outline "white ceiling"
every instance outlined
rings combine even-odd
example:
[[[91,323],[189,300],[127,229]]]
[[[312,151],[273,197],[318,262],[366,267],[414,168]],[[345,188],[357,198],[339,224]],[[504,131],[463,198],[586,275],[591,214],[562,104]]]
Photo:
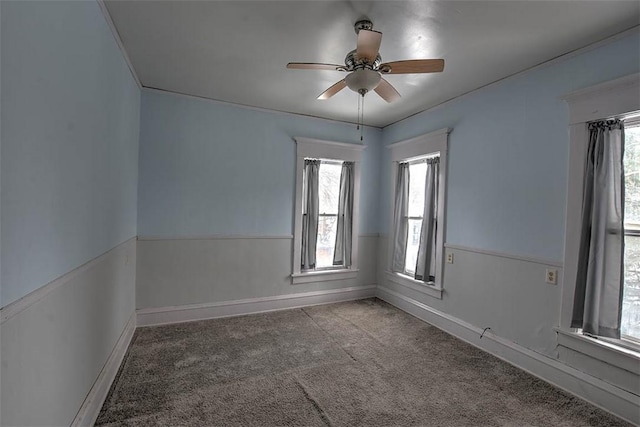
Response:
[[[638,25],[640,18],[640,1],[268,1],[107,1],[106,5],[143,86],[150,87],[240,104],[351,122],[357,121],[357,94],[346,89],[329,100],[319,101],[315,97],[344,76],[344,72],[292,70],[284,68],[288,62],[318,62],[343,64],[345,55],[355,47],[356,39],[352,24],[366,16],[383,35],[380,53],[384,62],[406,59],[445,58],[445,72],[436,74],[385,76],[403,96],[400,100],[389,105],[373,93],[367,95],[365,102],[365,124],[382,127],[470,91],[563,54],[601,40]]]

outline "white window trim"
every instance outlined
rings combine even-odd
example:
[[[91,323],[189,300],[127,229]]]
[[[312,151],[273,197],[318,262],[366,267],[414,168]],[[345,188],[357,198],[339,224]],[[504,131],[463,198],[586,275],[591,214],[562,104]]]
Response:
[[[299,137],[295,137],[297,156],[294,223],[293,258],[291,279],[293,284],[297,284],[337,280],[352,279],[358,275],[358,259],[360,188],[360,178],[362,151],[365,145],[353,144]],[[354,198],[352,234],[352,265],[348,268],[335,268],[305,272],[301,270],[302,212],[302,183],[304,163],[304,158],[329,159],[333,160],[354,162]]]
[[[389,230],[393,230],[393,202],[395,198],[396,174],[398,163],[432,155],[439,154],[440,158],[439,178],[440,184],[438,196],[439,200],[437,216],[438,222],[437,241],[442,243],[436,252],[436,269],[435,282],[428,284],[414,279],[406,275],[391,271],[391,259],[393,255],[393,236],[390,235],[388,243],[388,255],[386,273],[386,278],[392,282],[438,299],[442,299],[444,264],[444,255],[446,208],[446,182],[447,170],[448,136],[452,129],[444,128],[433,132],[389,145],[387,148],[391,150],[391,210]]]
[[[566,214],[566,226],[564,260],[564,277],[562,291],[560,326],[557,330],[559,344],[581,353],[589,355],[621,368],[637,365],[640,360],[640,351],[630,351],[627,342],[616,345],[614,340],[603,340],[584,336],[575,329],[570,327],[578,264],[580,237],[580,224],[576,218],[581,218],[584,177],[584,167],[587,153],[588,127],[587,123],[594,120],[618,117],[623,118],[636,115],[640,110],[640,73],[638,73],[570,93],[561,98],[567,102],[569,109],[569,128],[570,132],[569,163]]]

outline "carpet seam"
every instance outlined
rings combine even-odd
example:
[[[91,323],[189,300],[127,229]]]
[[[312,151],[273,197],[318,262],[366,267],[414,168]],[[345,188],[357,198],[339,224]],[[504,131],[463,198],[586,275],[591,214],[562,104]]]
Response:
[[[385,348],[389,348],[389,346],[383,342],[378,339],[378,338],[349,319],[342,316],[338,313],[331,311],[332,315],[333,315],[347,322],[357,329],[365,334],[380,345]],[[323,328],[314,321],[319,328],[328,334]],[[384,301],[374,297],[377,300],[385,304],[389,304]],[[418,351],[412,350],[413,354],[420,354]],[[385,368],[378,364],[374,362],[378,367]],[[422,322],[430,326],[433,326],[426,322]],[[306,311],[304,312],[310,317],[311,317]],[[350,354],[346,350],[342,349],[348,354]],[[359,360],[355,359],[357,362],[361,362]],[[341,349],[343,347],[338,344]],[[304,308],[301,309],[304,311]]]
[[[362,328],[349,319],[342,316],[338,313],[333,312],[331,313],[337,317],[338,317],[347,322],[353,326],[367,335],[379,344],[386,348],[388,348],[388,346],[372,334],[366,330]]]
[[[318,414],[325,424],[329,427],[333,427],[333,423],[330,418],[314,397],[312,396],[310,392],[307,388],[297,376],[295,376],[296,382],[301,389],[306,399],[311,403]]]
[[[316,327],[324,333],[330,340],[332,342],[346,354],[349,358],[355,362],[361,363],[361,361],[359,360],[343,347],[334,337],[330,335],[328,331],[318,324],[313,318],[304,308],[300,308],[309,318],[316,326]]]

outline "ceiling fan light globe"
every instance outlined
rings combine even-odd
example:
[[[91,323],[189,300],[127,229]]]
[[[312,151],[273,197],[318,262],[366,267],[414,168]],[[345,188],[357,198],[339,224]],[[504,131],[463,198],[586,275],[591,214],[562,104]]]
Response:
[[[361,69],[353,72],[346,76],[345,81],[348,88],[357,93],[361,93],[363,90],[366,92],[373,90],[380,84],[381,76],[377,71],[366,69]]]

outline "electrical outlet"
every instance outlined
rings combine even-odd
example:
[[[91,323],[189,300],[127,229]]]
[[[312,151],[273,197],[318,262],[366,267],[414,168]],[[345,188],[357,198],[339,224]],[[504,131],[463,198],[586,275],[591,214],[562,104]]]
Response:
[[[553,285],[557,284],[557,270],[555,269],[546,269],[546,283],[549,284],[553,284]]]
[[[454,258],[453,253],[449,252],[447,254],[447,263],[452,264],[453,264],[454,260]]]

